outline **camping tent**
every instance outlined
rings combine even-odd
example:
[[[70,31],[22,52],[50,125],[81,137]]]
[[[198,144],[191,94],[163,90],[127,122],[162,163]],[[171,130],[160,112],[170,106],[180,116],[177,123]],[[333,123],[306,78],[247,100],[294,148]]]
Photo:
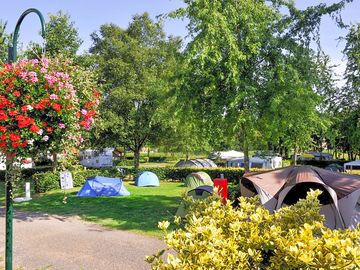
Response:
[[[213,159],[213,160],[217,159],[226,160],[237,158],[244,158],[244,153],[239,151],[231,150],[229,151],[224,151],[214,152],[209,155],[209,159]]]
[[[187,195],[192,197],[194,199],[204,199],[212,195],[213,191],[213,187],[211,186],[203,185],[205,186],[200,186],[196,188],[189,191],[188,191]],[[176,216],[185,217],[186,213],[187,215],[188,210],[185,203],[183,202],[182,202],[179,207],[175,215]]]
[[[81,189],[77,194],[77,196],[87,196],[91,197],[98,196],[123,196],[130,195],[130,194],[127,190],[123,184],[122,180],[119,178],[112,178],[100,176],[93,176],[95,177],[88,178],[85,183]]]
[[[265,172],[244,175],[240,183],[241,195],[246,197],[250,197],[259,194],[260,198],[262,204],[271,211],[273,211],[285,205],[290,205],[295,203],[301,198],[305,198],[307,193],[311,189],[320,189],[323,193],[318,197],[322,205],[321,210],[321,214],[325,215],[325,225],[331,228],[355,228],[360,222],[360,176],[344,174],[318,168],[309,166],[301,166],[299,167],[288,167],[281,169]]]
[[[194,159],[192,160],[180,160],[177,164],[176,162],[175,167],[217,167],[217,166],[212,160],[208,159]]]
[[[197,188],[197,187],[205,185],[212,186],[213,186],[213,183],[210,176],[207,173],[203,172],[193,172],[186,177],[185,181],[185,185],[190,188],[193,189]]]
[[[356,161],[352,161],[344,164],[344,171],[349,170],[347,169],[353,170],[353,168],[359,169],[360,167],[360,160],[354,160]]]
[[[136,186],[140,186],[144,187],[149,186],[160,186],[159,180],[157,176],[152,172],[148,171],[144,171],[140,173],[139,173],[136,178],[135,183]]]

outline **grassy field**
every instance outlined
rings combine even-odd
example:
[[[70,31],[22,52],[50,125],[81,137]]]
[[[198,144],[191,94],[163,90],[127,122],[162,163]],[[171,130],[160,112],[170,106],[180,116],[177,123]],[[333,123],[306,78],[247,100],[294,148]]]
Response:
[[[157,228],[157,222],[165,219],[172,220],[174,215],[181,200],[182,193],[186,190],[182,183],[166,182],[162,182],[160,187],[137,187],[129,183],[125,183],[126,188],[130,191],[131,195],[122,197],[77,197],[76,194],[79,188],[74,189],[67,191],[67,203],[63,204],[64,193],[61,191],[54,191],[43,194],[39,194],[33,195],[32,201],[15,204],[15,209],[24,211],[39,212],[51,214],[66,215],[79,215],[83,220],[91,221],[104,226],[117,229],[127,230],[154,236],[160,236],[161,232]],[[4,186],[1,182],[0,195],[1,205],[4,205]]]

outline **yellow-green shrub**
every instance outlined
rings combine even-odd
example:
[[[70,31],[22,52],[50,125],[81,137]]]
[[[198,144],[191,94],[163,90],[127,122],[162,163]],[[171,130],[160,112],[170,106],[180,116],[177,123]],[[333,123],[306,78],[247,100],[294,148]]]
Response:
[[[240,204],[238,208],[233,208],[230,201],[224,206],[217,197],[211,197],[205,200],[193,201],[184,224],[179,224],[179,218],[174,218],[178,228],[165,236],[165,242],[171,251],[164,260],[162,255],[163,251],[153,256],[147,258],[153,269],[163,270],[168,269],[188,270],[199,269],[316,269],[360,269],[360,228],[354,231],[346,230],[331,230],[323,226],[323,217],[319,213],[320,206],[317,197],[320,192],[312,190],[306,200],[301,200],[295,205],[284,208],[272,214],[258,204],[258,199],[250,199],[240,198]],[[170,222],[159,222],[159,227],[166,231]]]

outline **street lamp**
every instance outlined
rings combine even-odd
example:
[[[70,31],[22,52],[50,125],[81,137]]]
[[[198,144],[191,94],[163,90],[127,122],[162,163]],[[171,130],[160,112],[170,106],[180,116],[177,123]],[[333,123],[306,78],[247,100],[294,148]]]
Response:
[[[5,266],[6,270],[12,270],[12,256],[13,252],[12,248],[13,244],[13,229],[12,231],[13,223],[13,200],[12,196],[13,190],[12,184],[7,178],[6,184],[6,245]],[[20,17],[17,22],[12,38],[13,38],[12,43],[9,47],[8,52],[8,63],[12,63],[16,61],[17,55],[17,41],[19,33],[19,29],[22,22],[25,17],[29,14],[33,12],[39,16],[41,24],[42,30],[41,35],[45,40],[45,25],[43,16],[39,10],[31,8],[25,11]],[[7,170],[6,177],[8,178],[9,165],[7,162],[6,169]]]

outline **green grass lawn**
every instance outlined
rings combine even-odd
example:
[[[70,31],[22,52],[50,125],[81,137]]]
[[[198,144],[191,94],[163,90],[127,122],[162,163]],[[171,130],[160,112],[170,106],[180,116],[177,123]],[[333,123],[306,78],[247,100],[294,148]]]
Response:
[[[15,209],[24,211],[39,212],[51,214],[66,215],[77,215],[85,220],[94,222],[107,227],[141,233],[154,236],[158,236],[162,235],[160,230],[157,229],[157,222],[163,220],[173,220],[174,215],[181,200],[181,195],[186,189],[182,183],[174,182],[161,182],[161,187],[137,187],[132,184],[125,182],[125,186],[130,192],[131,196],[115,197],[77,197],[76,194],[79,188],[72,189],[67,192],[67,203],[63,204],[64,193],[61,191],[53,191],[42,194],[32,194],[33,200],[32,201],[15,204]],[[4,205],[4,186],[1,182],[0,195],[1,205]]]

